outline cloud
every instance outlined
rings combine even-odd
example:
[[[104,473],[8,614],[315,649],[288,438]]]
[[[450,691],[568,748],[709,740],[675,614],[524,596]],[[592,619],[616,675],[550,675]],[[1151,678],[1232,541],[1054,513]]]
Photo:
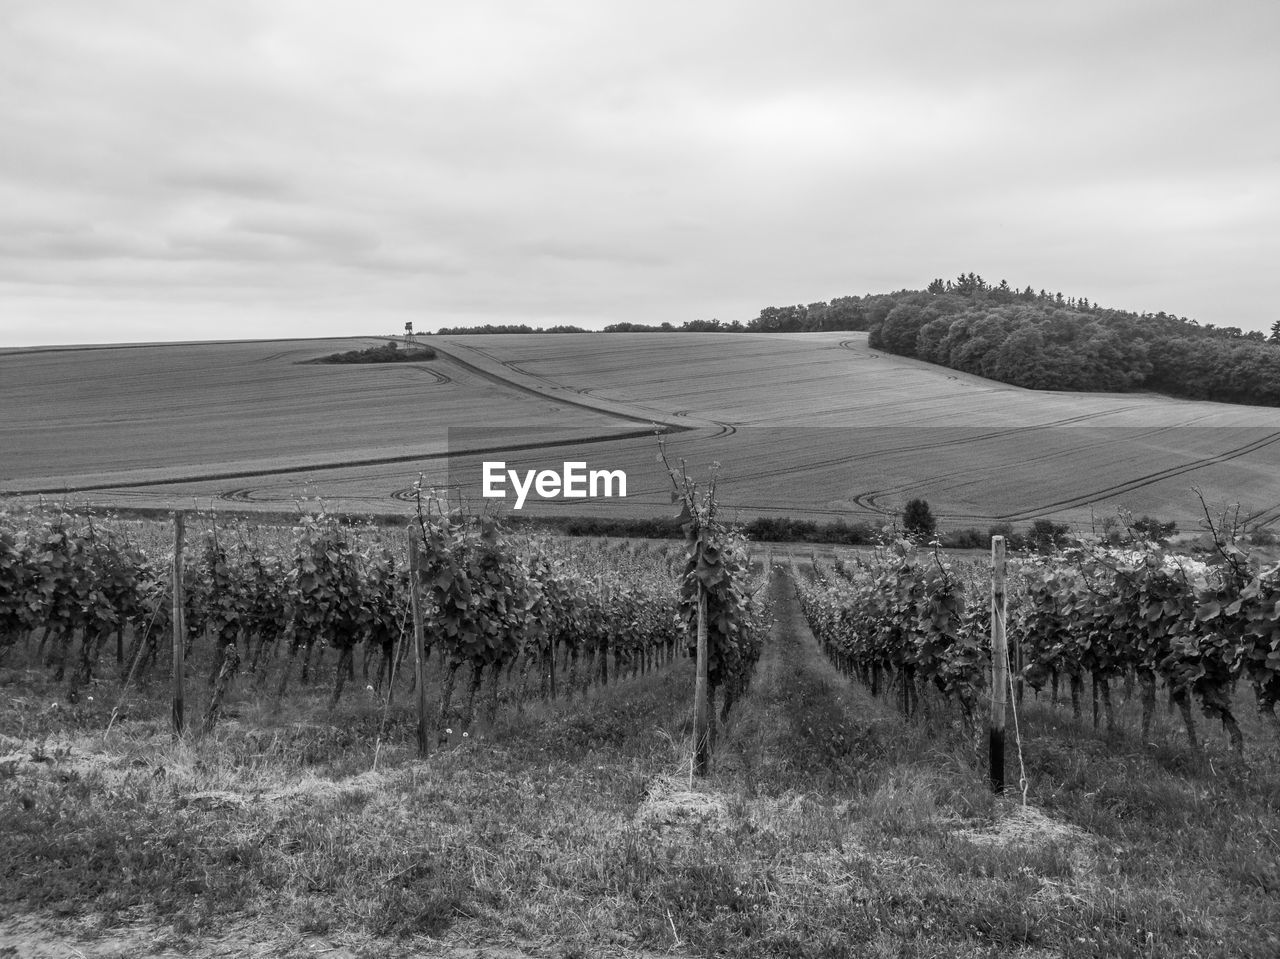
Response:
[[[817,0],[796,4],[745,2],[615,4],[483,2],[451,7],[403,2],[367,6],[336,0],[99,3],[15,4],[0,40],[0,280],[7,303],[23,303],[21,320],[0,317],[0,343],[137,338],[126,305],[159,300],[174,336],[195,336],[220,314],[226,335],[303,335],[403,322],[582,322],[748,319],[765,306],[905,287],[970,270],[1122,307],[1171,311],[1219,324],[1270,328],[1269,264],[1280,254],[1280,205],[1274,178],[1280,134],[1268,120],[1279,79],[1280,8],[1153,2],[1056,5],[908,3],[867,7]]]
[[[208,192],[214,194],[222,194],[235,198],[255,200],[288,200],[297,193],[284,173],[267,173],[236,167],[227,163],[223,168],[192,169],[165,174],[160,181],[180,196],[192,193]]]

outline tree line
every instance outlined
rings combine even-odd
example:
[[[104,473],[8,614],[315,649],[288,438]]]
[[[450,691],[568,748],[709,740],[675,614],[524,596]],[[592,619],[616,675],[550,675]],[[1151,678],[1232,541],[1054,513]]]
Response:
[[[1103,308],[1086,301],[1027,290],[1014,292],[1003,283],[993,288],[977,277],[966,285],[936,281],[926,291],[895,294],[893,305],[879,322],[869,326],[871,347],[1034,389],[1100,391],[1150,390],[1180,397],[1262,405],[1280,405],[1280,329],[1268,341],[1261,332],[1245,333],[1235,327],[1221,328],[1162,313],[1143,314]]]
[[[828,302],[767,307],[747,323],[697,319],[680,324],[614,323],[603,332],[781,332],[868,331],[871,347],[1032,389],[1122,392],[1141,390],[1194,399],[1280,407],[1280,319],[1272,326],[1270,334],[1208,324],[1162,312],[1142,313],[1105,308],[1087,299],[1029,287],[1017,289],[1004,280],[992,285],[971,271],[952,280],[934,279],[925,289],[835,298]],[[587,332],[579,328],[561,326],[543,330],[521,326],[453,328],[440,333],[527,332]]]

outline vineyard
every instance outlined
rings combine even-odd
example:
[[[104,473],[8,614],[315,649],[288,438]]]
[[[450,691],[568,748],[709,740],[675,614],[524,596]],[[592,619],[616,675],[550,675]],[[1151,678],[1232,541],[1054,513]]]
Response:
[[[389,705],[397,688],[412,694],[428,664],[441,678],[435,725],[438,745],[472,729],[479,697],[490,726],[502,702],[519,711],[529,698],[552,699],[658,669],[684,655],[696,622],[700,542],[649,548],[621,543],[575,543],[506,532],[496,523],[427,507],[405,530],[348,524],[322,513],[304,515],[293,528],[254,526],[193,513],[196,524],[175,565],[175,543],[168,527],[56,514],[0,518],[0,663],[24,653],[63,685],[66,702],[75,704],[94,681],[115,676],[125,687],[155,672],[191,672],[193,662],[206,664],[207,707],[200,728],[213,728],[228,688],[235,681],[280,700],[294,684],[330,683],[329,708],[335,708],[355,677]],[[743,541],[729,538],[722,547],[736,580],[716,579],[711,612],[710,700],[725,714],[743,691],[759,652],[762,609],[750,599]],[[181,650],[174,645],[174,568],[181,569]],[[415,623],[411,568],[416,563],[419,614]],[[455,691],[460,677],[466,684],[461,704]],[[423,636],[415,656],[414,631]]]
[[[1086,678],[1091,680],[1095,728],[1101,703],[1108,732],[1115,732],[1115,688],[1122,685],[1126,702],[1137,688],[1140,692],[1142,737],[1148,740],[1160,685],[1180,712],[1191,748],[1199,748],[1194,705],[1207,717],[1221,721],[1236,752],[1244,752],[1244,737],[1235,714],[1238,686],[1246,682],[1271,729],[1280,728],[1280,565],[1264,566],[1235,544],[1222,542],[1213,565],[1173,554],[1153,544],[1124,550],[1080,546],[1053,556],[1020,560],[1010,577],[1007,623],[1018,703],[1026,685],[1039,692],[1049,687],[1056,704],[1064,681],[1069,687],[1074,716],[1080,719]],[[815,566],[797,585],[805,616],[829,658],[847,675],[856,675],[875,693],[892,691],[903,714],[910,715],[930,699],[921,692],[935,690],[971,723],[982,698],[988,694],[992,608],[989,596],[989,571],[984,565],[959,563],[904,541],[868,557]]]
[[[1,525],[0,816],[7,855],[0,862],[0,950],[34,940],[73,943],[84,955],[474,955],[475,946],[504,946],[512,956],[790,955],[828,959],[858,955],[1250,956],[1275,954],[1280,917],[1274,713],[1275,571],[1225,545],[1215,564],[1192,562],[1157,549],[1083,550],[1010,561],[1007,622],[1025,806],[993,796],[972,738],[989,702],[990,566],[901,543],[828,561],[750,563],[748,545],[716,521],[713,493],[680,477],[685,543],[561,539],[520,534],[431,506],[397,529],[351,523],[317,512],[280,527],[187,512],[181,553],[175,524],[51,513],[7,516]],[[1181,735],[1187,715],[1234,721],[1248,761]],[[176,663],[187,694],[187,727],[177,736],[167,707]],[[1141,700],[1150,728],[1139,737],[1132,713]]]

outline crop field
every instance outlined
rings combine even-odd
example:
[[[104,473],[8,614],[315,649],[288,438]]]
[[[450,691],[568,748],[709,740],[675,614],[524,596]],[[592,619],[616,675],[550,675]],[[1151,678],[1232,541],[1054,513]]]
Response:
[[[605,433],[618,429],[617,420],[582,407],[564,408],[456,365],[431,363],[380,365],[300,365],[302,361],[382,341],[357,339],[7,352],[0,356],[0,446],[6,451],[0,471],[4,489],[93,491],[101,498],[131,502],[156,482],[187,480],[183,489],[203,489],[234,499],[239,477],[284,476],[290,503],[313,470],[419,457],[426,463],[447,449],[447,428],[482,415],[516,435],[530,428],[564,425]],[[396,475],[415,477],[416,467],[401,465]],[[377,498],[393,506],[383,490]]]
[[[479,499],[480,463],[499,452],[511,468],[534,469],[576,458],[626,471],[632,480],[626,500],[535,501],[525,509],[573,514],[651,516],[668,510],[666,477],[654,463],[654,425],[669,430],[670,453],[700,471],[719,462],[723,503],[741,519],[763,514],[870,521],[896,514],[907,499],[923,495],[946,527],[1043,518],[1085,524],[1120,507],[1193,525],[1201,510],[1193,486],[1213,505],[1240,504],[1246,516],[1264,524],[1280,515],[1280,411],[1142,395],[1032,392],[869,350],[862,333],[773,335],[661,334],[452,336],[431,338],[441,357],[433,362],[390,366],[304,366],[296,361],[379,340],[264,342],[0,353],[0,494],[59,495],[104,504],[292,509],[300,496],[319,496],[334,509],[398,513],[417,479]]]

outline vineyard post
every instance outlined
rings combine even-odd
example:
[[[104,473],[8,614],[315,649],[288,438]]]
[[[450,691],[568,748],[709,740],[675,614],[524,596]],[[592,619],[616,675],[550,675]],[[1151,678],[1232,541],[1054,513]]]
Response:
[[[185,627],[183,592],[183,567],[184,511],[178,510],[173,513],[174,527],[174,556],[172,570],[172,614],[173,644],[172,667],[172,718],[175,735],[181,736],[184,729],[184,679]]]
[[[556,642],[552,640],[549,647],[549,651],[547,655],[547,667],[549,671],[549,693],[552,700],[557,699],[556,676]]]
[[[1005,540],[1003,536],[992,536],[991,637],[991,709],[989,735],[990,785],[995,793],[1005,792],[1005,727],[1007,707],[1008,667],[1005,628],[1006,606],[1006,581]]]
[[[695,749],[694,773],[702,777],[710,772],[709,710],[708,697],[708,650],[707,595],[705,587],[699,581],[698,588],[697,648],[694,727]]]
[[[608,665],[608,659],[610,648],[609,635],[606,627],[602,634],[600,644],[600,683],[602,687],[607,687],[609,682]],[[602,612],[607,612],[608,597],[604,581],[604,576],[602,572],[598,579],[600,603],[601,601]]]
[[[417,742],[419,758],[426,758],[428,754],[427,701],[425,666],[423,654],[424,642],[424,633],[420,594],[420,549],[412,531],[410,531],[409,542],[409,587],[413,626],[413,637],[415,656],[415,685],[418,713]]]

